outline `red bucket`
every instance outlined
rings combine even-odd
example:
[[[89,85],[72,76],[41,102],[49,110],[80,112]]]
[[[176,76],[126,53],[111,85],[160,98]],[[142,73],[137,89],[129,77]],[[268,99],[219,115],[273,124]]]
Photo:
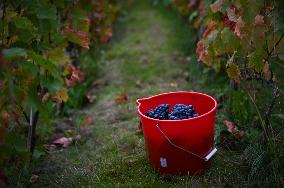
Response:
[[[180,175],[196,175],[201,173],[209,167],[210,161],[209,159],[216,153],[217,149],[213,147],[214,137],[214,129],[215,115],[217,104],[216,100],[212,97],[201,93],[180,91],[182,92],[171,92],[153,96],[148,98],[139,99],[136,101],[138,113],[141,119],[144,136],[149,160],[155,169],[161,174]],[[196,111],[200,116],[191,119],[179,120],[159,120],[147,117],[145,115],[147,111],[161,104],[170,104],[171,109],[176,104],[190,104],[194,106]]]

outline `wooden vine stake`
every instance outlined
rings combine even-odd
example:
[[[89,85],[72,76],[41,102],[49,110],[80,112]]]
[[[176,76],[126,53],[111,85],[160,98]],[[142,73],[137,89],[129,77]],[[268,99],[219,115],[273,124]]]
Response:
[[[31,107],[30,111],[29,122],[29,129],[28,133],[27,146],[28,150],[30,153],[30,162],[32,162],[33,154],[36,142],[36,127],[38,119],[39,111],[37,111],[34,113],[33,114],[33,110]]]

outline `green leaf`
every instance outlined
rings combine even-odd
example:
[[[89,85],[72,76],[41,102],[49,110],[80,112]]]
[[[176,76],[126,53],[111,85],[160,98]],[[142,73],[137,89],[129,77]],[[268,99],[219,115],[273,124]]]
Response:
[[[241,10],[243,13],[242,17],[245,22],[251,22],[252,20],[254,21],[255,16],[260,13],[261,8],[263,8],[264,2],[263,4],[263,0],[240,0]]]
[[[77,8],[73,8],[71,13],[72,15],[72,26],[73,26],[79,30],[86,32],[90,31],[89,30],[90,25],[87,12],[81,9]]]
[[[47,4],[42,4],[42,6],[40,6],[37,10],[37,15],[38,19],[43,19],[56,20],[56,15],[57,11],[55,6],[50,4],[49,5]]]
[[[27,62],[22,63],[20,67],[21,68],[23,72],[27,73],[31,73],[33,79],[35,79],[38,75],[39,71],[39,67],[31,62],[29,61],[25,61]]]
[[[56,33],[52,33],[51,37],[51,41],[52,40],[54,45],[57,46],[59,46],[65,43],[66,42],[66,38],[64,34],[61,32],[54,32]]]
[[[30,20],[28,18],[19,16],[17,16],[12,18],[12,24],[10,28],[9,29],[10,33],[14,33],[13,34],[18,36],[18,40],[22,42],[30,44],[33,39],[37,38],[37,30]]]
[[[57,66],[52,62],[44,58],[43,56],[32,51],[29,51],[28,53],[29,57],[35,62],[35,64],[41,65],[40,66],[48,71],[54,76],[56,77],[58,74]]]
[[[65,53],[64,48],[60,47],[56,47],[58,48],[54,48],[48,51],[47,50],[47,55],[48,59],[56,64],[61,65],[65,64],[69,62],[70,62],[69,56]]]
[[[43,34],[48,34],[51,32],[55,33],[57,29],[58,20],[57,22],[56,18],[57,20],[57,10],[55,6],[51,4],[44,3],[40,3],[38,8],[36,10],[36,15],[38,19],[38,21],[37,23],[39,31]]]
[[[37,95],[37,90],[38,82],[35,82],[31,85],[30,86],[28,92],[28,94],[26,98],[23,102],[24,105],[23,105],[25,109],[30,109],[31,107],[34,111],[36,110],[40,110],[42,107],[41,100],[38,94]]]
[[[276,9],[272,12],[274,13],[272,21],[273,22],[272,26],[273,25],[275,30],[274,30],[278,35],[282,35],[284,32],[284,8],[283,10],[284,5],[284,1],[280,0],[275,2],[274,9]]]
[[[8,61],[14,60],[19,58],[23,58],[27,57],[27,53],[25,49],[21,48],[12,48],[8,49],[4,49],[3,52],[4,59]]]
[[[222,30],[221,35],[221,37],[223,45],[223,49],[227,51],[226,52],[230,53],[234,53],[234,52],[239,50],[240,46],[240,41],[238,37],[227,27],[226,27]]]
[[[260,73],[263,69],[264,65],[264,60],[266,56],[266,54],[265,50],[261,48],[257,48],[254,52],[249,55],[249,60],[248,67]]]
[[[61,83],[59,80],[49,77],[46,78],[40,78],[40,84],[44,87],[46,87],[51,94],[55,94],[57,90],[58,90],[63,87],[62,81]]]

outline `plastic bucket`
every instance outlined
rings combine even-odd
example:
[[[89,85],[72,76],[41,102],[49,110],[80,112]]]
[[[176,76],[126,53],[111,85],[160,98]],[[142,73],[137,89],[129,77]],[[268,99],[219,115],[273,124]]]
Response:
[[[139,99],[136,101],[138,113],[140,117],[147,151],[149,161],[158,172],[162,174],[177,175],[196,175],[201,173],[209,167],[210,161],[209,159],[216,153],[217,149],[213,147],[214,139],[214,129],[215,115],[217,104],[216,100],[212,97],[203,93],[181,91],[179,92],[171,92],[157,95],[147,98]],[[159,120],[150,118],[144,115],[149,110],[161,104],[170,104],[171,109],[176,104],[190,104],[194,106],[196,111],[200,116],[191,119],[181,120]]]

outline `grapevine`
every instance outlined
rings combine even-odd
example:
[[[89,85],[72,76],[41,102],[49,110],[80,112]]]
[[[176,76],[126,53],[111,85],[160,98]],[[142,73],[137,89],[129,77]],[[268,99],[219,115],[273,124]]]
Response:
[[[52,130],[43,127],[50,127],[58,106],[63,107],[66,102],[70,99],[69,90],[73,87],[83,82],[88,76],[84,72],[79,59],[81,53],[85,52],[89,49],[98,48],[109,41],[112,36],[112,25],[116,17],[117,8],[109,1],[100,0],[92,1],[50,1],[46,0],[18,1],[11,1],[3,0],[0,4],[2,10],[1,14],[0,33],[0,103],[0,133],[1,137],[0,148],[2,148],[0,154],[0,164],[15,157],[20,157],[21,161],[25,163],[32,160],[32,156],[36,145],[36,140],[44,140],[47,133],[38,138],[37,129],[44,130]],[[20,143],[24,147],[14,147]]]

